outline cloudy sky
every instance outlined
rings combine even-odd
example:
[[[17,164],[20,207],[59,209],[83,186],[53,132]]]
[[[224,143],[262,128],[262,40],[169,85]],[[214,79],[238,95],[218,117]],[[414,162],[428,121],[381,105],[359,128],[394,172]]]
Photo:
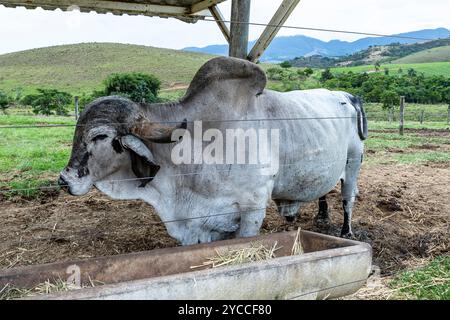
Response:
[[[23,8],[11,9],[0,6],[0,54],[33,48],[62,44],[86,42],[112,42],[137,44],[178,49],[189,46],[203,46],[224,43],[223,37],[214,22],[199,22],[195,24],[187,24],[174,19],[164,19],[153,17],[100,15],[93,13],[88,13],[35,10],[27,10]],[[373,33],[392,34],[428,28],[444,27],[450,29],[450,0],[302,0],[285,25],[360,31]],[[267,22],[282,0],[252,0],[251,22]],[[278,35],[288,35],[303,34],[325,40],[337,39],[346,40],[354,40],[362,36],[321,32],[310,32],[283,28]],[[219,6],[227,20],[229,17],[231,1],[227,1]],[[250,39],[256,39],[262,30],[262,27],[250,27]]]

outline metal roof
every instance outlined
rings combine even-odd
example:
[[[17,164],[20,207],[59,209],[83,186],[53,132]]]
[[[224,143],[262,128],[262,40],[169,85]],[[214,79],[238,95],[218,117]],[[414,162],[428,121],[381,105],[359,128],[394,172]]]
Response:
[[[211,7],[227,0],[128,0],[124,1],[118,0],[101,0],[97,1],[83,0],[0,0],[0,5],[13,8],[18,7],[25,7],[29,9],[42,8],[48,10],[60,9],[64,11],[68,11],[78,9],[83,12],[111,13],[117,15],[127,14],[130,15],[140,15],[166,17],[174,17],[187,22],[195,22],[205,16],[210,16],[209,11],[204,11]]]

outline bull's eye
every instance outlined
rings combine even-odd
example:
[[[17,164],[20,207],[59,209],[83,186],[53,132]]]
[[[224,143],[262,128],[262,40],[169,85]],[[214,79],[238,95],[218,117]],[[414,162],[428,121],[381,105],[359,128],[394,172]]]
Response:
[[[103,134],[102,135],[98,135],[91,139],[92,142],[96,142],[97,141],[106,139],[108,136]]]

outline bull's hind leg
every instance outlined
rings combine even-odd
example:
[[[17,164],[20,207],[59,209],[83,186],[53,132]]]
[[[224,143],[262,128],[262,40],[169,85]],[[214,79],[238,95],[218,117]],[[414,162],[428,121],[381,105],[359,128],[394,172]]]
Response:
[[[326,194],[325,196],[319,198],[319,209],[318,213],[316,217],[316,220],[323,222],[328,222],[329,220],[329,211],[327,202],[326,198]]]
[[[341,232],[341,237],[351,238],[353,236],[351,224],[352,218],[352,211],[355,200],[358,193],[357,182],[359,172],[361,165],[361,161],[358,159],[353,159],[348,161],[346,168],[345,174],[345,178],[341,180],[341,187],[342,199],[344,215],[344,221]]]

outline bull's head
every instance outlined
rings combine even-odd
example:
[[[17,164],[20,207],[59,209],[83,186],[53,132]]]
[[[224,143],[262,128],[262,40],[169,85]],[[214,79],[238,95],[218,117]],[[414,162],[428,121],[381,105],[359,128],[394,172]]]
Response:
[[[72,153],[68,165],[60,174],[59,183],[62,187],[66,188],[71,195],[85,195],[97,181],[107,180],[108,177],[120,170],[129,170],[130,167],[138,179],[141,187],[150,182],[156,175],[160,167],[155,161],[152,153],[144,140],[156,143],[172,143],[172,133],[175,129],[186,128],[186,122],[175,126],[153,123],[139,111],[139,106],[126,99],[118,97],[106,97],[95,101],[83,112],[78,122],[74,137]]]

